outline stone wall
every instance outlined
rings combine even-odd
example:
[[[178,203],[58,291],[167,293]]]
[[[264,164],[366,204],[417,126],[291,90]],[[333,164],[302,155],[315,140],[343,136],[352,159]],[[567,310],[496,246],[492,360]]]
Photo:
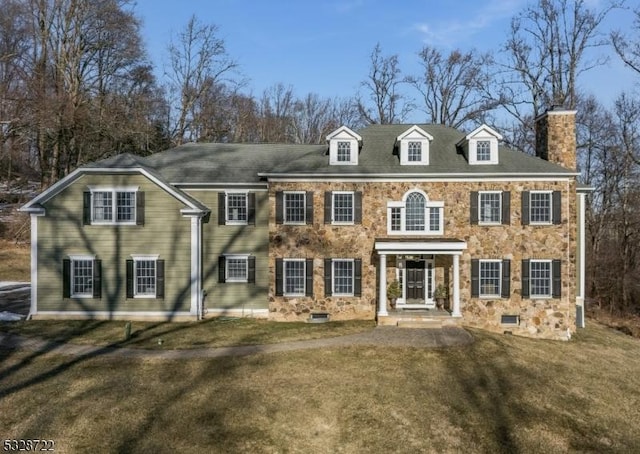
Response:
[[[374,319],[377,305],[377,257],[374,250],[375,238],[387,238],[387,201],[400,201],[407,191],[417,189],[424,191],[431,201],[444,201],[444,235],[428,238],[454,238],[466,241],[467,247],[460,259],[460,298],[464,324],[500,332],[507,330],[522,335],[550,338],[564,338],[575,329],[575,306],[576,202],[575,181],[561,181],[471,182],[467,181],[433,182],[272,182],[269,189],[270,217],[269,223],[270,317],[276,320],[305,320],[311,312],[328,311],[333,319]],[[560,259],[562,264],[562,296],[558,299],[523,299],[521,295],[521,259]],[[471,258],[511,260],[511,299],[471,298]],[[275,258],[314,258],[314,296],[295,298],[275,297]],[[362,296],[346,298],[324,297],[324,258],[362,258]],[[470,192],[484,190],[511,191],[511,225],[483,226],[470,224]],[[556,190],[562,193],[562,221],[560,225],[521,225],[521,193],[530,190]],[[275,225],[275,193],[281,190],[314,191],[314,224],[299,226]],[[337,226],[324,224],[324,191],[362,191],[362,224]],[[453,282],[450,257],[436,257],[436,286],[448,272],[448,283]],[[501,314],[520,315],[520,326],[506,328],[500,324]],[[389,278],[394,276],[394,259],[389,259]],[[415,236],[416,240],[427,237]]]
[[[541,158],[560,165],[568,169],[573,170],[577,169],[576,152],[576,140],[575,111],[555,110],[550,110],[539,117],[536,121],[536,155]]]

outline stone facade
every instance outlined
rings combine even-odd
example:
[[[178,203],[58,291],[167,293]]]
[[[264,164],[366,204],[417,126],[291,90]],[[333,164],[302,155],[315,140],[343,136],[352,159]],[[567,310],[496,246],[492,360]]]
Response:
[[[568,169],[574,170],[577,168],[575,124],[575,111],[551,110],[540,116],[536,122],[536,155],[541,158],[560,165]]]
[[[270,216],[269,227],[270,317],[275,320],[306,320],[311,312],[329,312],[333,320],[374,318],[377,306],[378,258],[374,250],[375,239],[392,238],[387,231],[387,201],[400,201],[406,192],[415,189],[424,190],[430,201],[444,201],[444,233],[440,236],[415,236],[416,241],[427,238],[453,238],[465,241],[467,246],[460,259],[460,296],[463,321],[466,325],[502,332],[506,330],[523,335],[548,338],[564,338],[575,329],[575,301],[576,201],[574,180],[490,182],[479,180],[473,181],[323,182],[271,182],[269,190]],[[521,296],[521,259],[561,259],[562,297],[533,300]],[[473,259],[511,259],[511,297],[507,299],[471,298],[471,263]],[[275,297],[275,258],[314,258],[314,297]],[[324,297],[324,258],[362,258],[362,296],[345,298]],[[511,191],[511,225],[482,226],[470,224],[470,195],[472,191],[487,191],[492,190]],[[521,208],[522,192],[532,190],[560,190],[562,203],[561,223],[557,225],[522,225]],[[276,191],[314,191],[314,222],[310,225],[283,225],[275,223],[275,199]],[[362,191],[362,224],[346,225],[324,224],[324,191]],[[452,284],[452,256],[436,256],[436,283]],[[502,314],[520,316],[520,325],[506,328],[501,323]],[[395,277],[395,260],[391,256],[388,261],[388,282]]]

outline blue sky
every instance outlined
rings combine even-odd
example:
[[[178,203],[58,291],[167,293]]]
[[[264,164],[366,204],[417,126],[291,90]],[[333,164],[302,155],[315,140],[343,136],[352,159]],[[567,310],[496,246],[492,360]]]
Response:
[[[136,12],[143,22],[143,35],[151,58],[161,76],[166,47],[171,36],[183,28],[193,13],[201,22],[218,25],[220,37],[224,39],[229,53],[239,64],[242,72],[249,80],[248,90],[259,96],[265,88],[280,82],[292,86],[298,95],[314,92],[324,97],[345,97],[354,95],[367,75],[371,50],[379,42],[385,55],[395,54],[399,56],[401,68],[405,74],[419,74],[417,52],[425,45],[437,46],[445,53],[453,49],[488,51],[498,52],[508,32],[510,19],[528,4],[528,0],[400,0],[396,2],[381,0],[297,0],[138,0]],[[582,82],[583,88],[597,95],[602,102],[609,103],[622,89],[630,89],[635,76],[612,55],[610,65],[592,71]],[[630,14],[617,10],[609,18],[608,23],[623,28],[631,26]],[[587,0],[595,5],[605,0]]]

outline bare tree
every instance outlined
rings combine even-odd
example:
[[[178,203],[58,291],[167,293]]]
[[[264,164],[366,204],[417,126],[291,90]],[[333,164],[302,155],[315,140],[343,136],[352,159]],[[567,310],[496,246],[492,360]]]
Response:
[[[458,128],[468,122],[486,121],[487,115],[501,105],[501,100],[490,94],[493,78],[491,73],[494,67],[493,57],[489,54],[482,54],[475,51],[464,52],[457,49],[452,51],[447,55],[432,47],[426,46],[418,53],[423,72],[420,76],[411,76],[406,79],[420,94],[423,102],[421,108],[427,115],[427,122],[446,125]]]
[[[635,31],[636,36],[632,38],[628,36],[624,33],[618,30],[611,33],[611,38],[614,49],[623,62],[633,70],[640,75],[640,7],[633,12],[634,16],[633,30]]]
[[[404,83],[402,79],[397,55],[383,56],[381,46],[377,43],[370,56],[370,66],[367,79],[360,84],[365,90],[366,101],[359,94],[356,101],[359,113],[365,122],[371,124],[390,124],[404,121],[411,108],[405,97],[399,90],[400,85]]]
[[[198,140],[197,129],[194,129],[194,122],[198,121],[200,113],[198,109],[203,99],[212,97],[211,93],[218,84],[231,82],[230,78],[238,65],[227,53],[224,41],[218,37],[218,26],[211,24],[203,24],[193,15],[182,32],[178,33],[177,40],[170,43],[168,50],[170,64],[167,72],[170,82],[169,92],[175,98],[172,102],[172,109],[175,114],[172,117],[172,137],[175,144],[180,144],[186,141]]]
[[[258,105],[259,107],[258,118],[259,116],[261,142],[292,142],[292,122],[294,114],[295,96],[292,86],[286,86],[282,83],[278,83],[264,90]]]

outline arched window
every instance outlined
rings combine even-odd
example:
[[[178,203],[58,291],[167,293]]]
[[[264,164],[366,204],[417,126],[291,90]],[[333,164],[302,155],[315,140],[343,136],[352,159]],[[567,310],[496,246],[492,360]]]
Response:
[[[405,204],[406,208],[406,214],[405,229],[408,231],[425,231],[425,214],[426,200],[424,196],[418,192],[412,192],[407,196]]]
[[[406,193],[402,201],[391,201],[387,203],[388,215],[388,234],[414,234],[443,235],[443,214],[444,202],[430,201],[424,192],[416,189]]]

